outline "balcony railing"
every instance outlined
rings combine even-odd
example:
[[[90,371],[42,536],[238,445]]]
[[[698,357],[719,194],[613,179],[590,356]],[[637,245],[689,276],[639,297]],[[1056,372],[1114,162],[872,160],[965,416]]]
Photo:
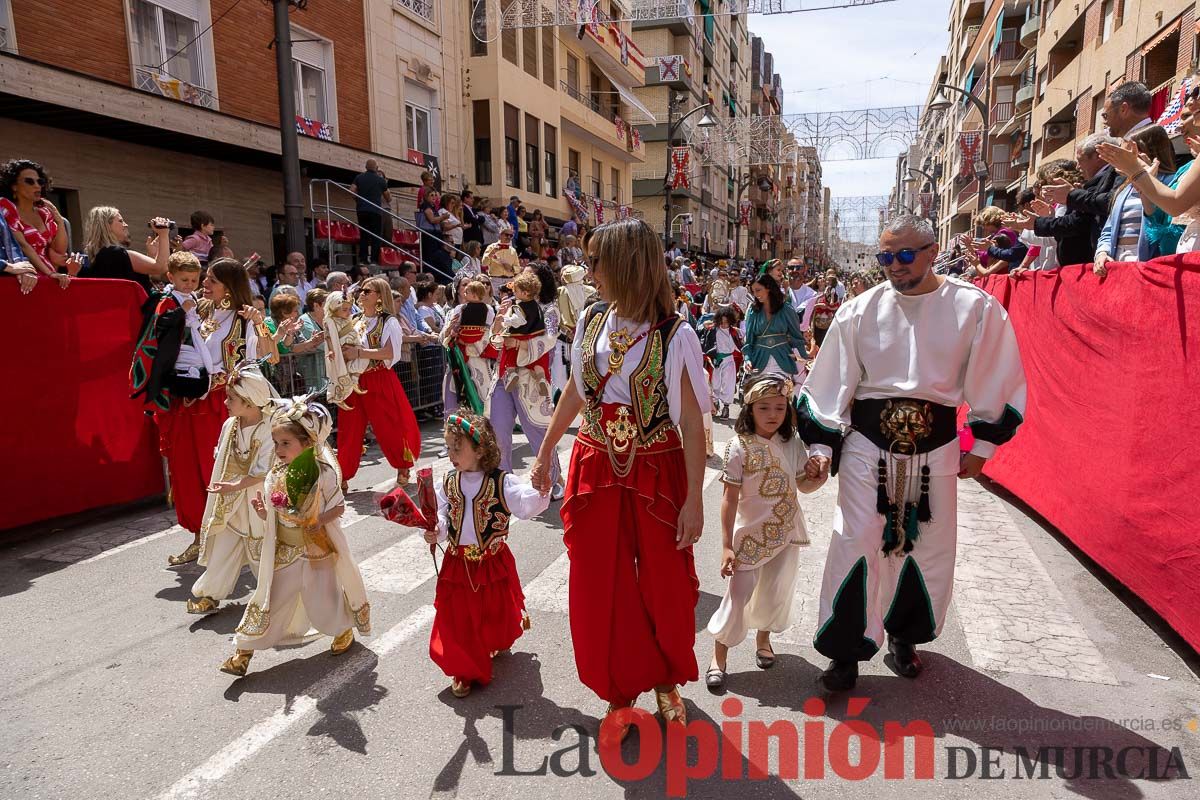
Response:
[[[1012,102],[1000,102],[992,105],[990,121],[994,124],[1008,121],[1013,115],[1013,110],[1014,106]]]
[[[560,81],[560,88],[573,99],[587,107],[597,114],[600,114],[599,104],[593,101],[586,93],[582,92],[579,88],[571,86],[564,81]]]
[[[1014,168],[1010,162],[994,162],[989,165],[989,180],[991,183],[1006,184],[1010,183],[1018,176],[1018,171]]]
[[[960,205],[970,200],[978,195],[979,191],[979,184],[977,179],[972,179],[959,190],[956,202]]]
[[[634,21],[651,21],[672,18],[686,18],[690,20],[692,13],[690,0],[655,0],[651,2],[644,2],[635,5],[630,15]]]
[[[0,26],[0,51],[9,51],[8,33],[7,28],[3,26]]]
[[[135,72],[135,87],[140,90],[210,109],[217,109],[216,96],[210,91],[182,80],[162,75],[146,67],[138,67]]]
[[[432,22],[434,19],[434,9],[435,5],[433,0],[393,0],[397,5],[410,11]]]
[[[1014,40],[1006,40],[1000,42],[995,53],[995,61],[999,62],[1020,60],[1022,53],[1022,49],[1020,43]]]

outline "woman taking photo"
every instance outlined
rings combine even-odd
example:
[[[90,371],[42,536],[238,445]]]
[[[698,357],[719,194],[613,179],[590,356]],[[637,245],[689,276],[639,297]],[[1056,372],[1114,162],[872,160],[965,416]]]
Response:
[[[620,743],[631,726],[629,709],[641,693],[654,690],[659,711],[668,724],[687,724],[678,685],[698,679],[694,648],[698,586],[691,549],[703,530],[702,485],[705,461],[703,415],[710,407],[698,335],[674,313],[675,300],[662,262],[661,241],[643,221],[630,219],[599,226],[589,243],[589,258],[601,301],[590,306],[578,326],[572,349],[571,373],[533,467],[532,483],[540,491],[549,491],[556,445],[579,412],[585,416],[571,455],[562,515],[570,564],[569,613],[579,679],[609,704],[599,737],[606,743]]]
[[[170,410],[157,416],[160,432],[160,446],[167,461],[172,493],[179,525],[193,534],[193,542],[181,553],[168,559],[169,565],[176,566],[196,560],[199,554],[200,533],[220,430],[227,416],[225,381],[227,374],[243,361],[260,357],[260,336],[264,351],[274,356],[274,345],[260,313],[252,307],[248,276],[241,263],[232,259],[218,259],[209,263],[199,307],[201,339],[187,355],[182,352],[175,366],[177,374],[191,367],[199,368],[201,379],[172,384]],[[187,363],[193,358],[201,363]]]
[[[796,359],[806,348],[804,336],[800,328],[800,320],[795,309],[785,303],[781,287],[769,273],[763,273],[756,278],[751,287],[754,300],[746,316],[746,337],[743,352],[745,359],[756,373],[780,373],[786,376],[795,376],[801,371]]]
[[[43,275],[55,278],[63,289],[67,287],[71,276],[78,272],[81,265],[77,259],[69,258],[67,252],[69,245],[66,225],[56,207],[45,198],[51,187],[51,183],[42,166],[36,162],[24,159],[7,161],[0,169],[0,189],[4,193],[0,200],[0,210],[15,241],[31,264]],[[60,267],[65,268],[68,274],[57,274]]]
[[[343,346],[342,351],[347,364],[356,359],[368,359],[371,363],[358,379],[362,394],[353,394],[345,401],[348,407],[339,412],[337,457],[342,471],[343,491],[359,469],[366,426],[369,422],[385,458],[397,472],[397,486],[408,483],[411,468],[420,454],[421,444],[420,433],[413,410],[392,366],[399,360],[404,337],[396,312],[392,293],[386,278],[374,277],[363,281],[357,297],[357,304],[362,310],[359,320],[361,335],[359,344]]]
[[[80,278],[100,278],[129,280],[138,283],[149,294],[152,290],[151,278],[165,275],[171,250],[169,220],[158,216],[150,222],[154,235],[150,248],[152,256],[128,249],[130,244],[129,227],[116,207],[101,206],[90,209],[85,225],[85,251],[89,259],[88,267],[80,273]]]

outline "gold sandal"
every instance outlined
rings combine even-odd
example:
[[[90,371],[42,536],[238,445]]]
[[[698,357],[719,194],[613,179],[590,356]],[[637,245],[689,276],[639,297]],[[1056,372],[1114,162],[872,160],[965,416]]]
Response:
[[[198,560],[200,552],[200,545],[198,541],[194,541],[180,554],[168,557],[168,562],[169,566],[178,566]]]
[[[237,649],[236,653],[220,665],[220,671],[239,677],[246,676],[253,651]]]
[[[471,682],[461,681],[457,679],[452,679],[451,688],[452,694],[457,698],[464,698],[470,694],[471,690]]]
[[[339,655],[345,652],[350,648],[354,641],[354,630],[351,628],[334,638],[329,651],[334,655]]]
[[[655,690],[656,699],[659,712],[666,723],[677,723],[686,725],[686,710],[681,696],[678,687],[673,687],[670,691],[666,692]]]
[[[186,605],[187,613],[201,615],[207,614],[216,611],[220,603],[211,597],[203,596],[198,598],[188,598]]]

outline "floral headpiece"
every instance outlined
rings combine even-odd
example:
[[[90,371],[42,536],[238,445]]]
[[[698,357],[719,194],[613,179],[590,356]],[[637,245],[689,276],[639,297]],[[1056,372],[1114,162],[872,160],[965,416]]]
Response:
[[[290,399],[276,400],[276,408],[274,418],[276,422],[293,422],[299,424],[311,438],[314,448],[318,450],[324,445],[332,430],[332,419],[328,410],[316,401],[316,397],[324,394],[324,389],[312,395],[296,397]]]
[[[248,360],[240,362],[231,369],[227,376],[227,383],[237,394],[256,407],[263,408],[279,397],[275,389],[263,375],[259,363],[255,361]]]
[[[790,400],[794,391],[794,382],[789,378],[774,374],[769,374],[757,378],[747,387],[744,393],[744,404],[749,405],[764,399],[778,396]]]

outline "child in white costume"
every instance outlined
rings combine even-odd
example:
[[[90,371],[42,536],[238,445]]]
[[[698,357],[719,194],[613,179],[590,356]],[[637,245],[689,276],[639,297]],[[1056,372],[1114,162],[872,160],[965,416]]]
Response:
[[[207,568],[192,587],[193,598],[187,600],[187,613],[206,614],[217,610],[220,602],[232,592],[245,565],[257,574],[263,539],[263,522],[251,509],[251,500],[265,479],[273,459],[270,418],[272,399],[279,396],[253,362],[239,365],[230,372],[226,386],[226,405],[230,415],[223,425],[218,442],[213,473],[200,534],[200,551],[198,563]]]
[[[796,491],[811,492],[819,488],[825,479],[806,473],[807,449],[797,434],[791,399],[794,386],[788,377],[772,373],[753,380],[746,386],[743,407],[735,428],[739,435],[728,443],[723,480],[725,487],[721,513],[723,536],[721,575],[730,579],[721,603],[709,622],[708,630],[715,637],[713,658],[706,676],[706,686],[717,691],[725,686],[727,650],[743,641],[751,628],[757,629],[756,664],[766,670],[776,663],[769,635],[788,628],[801,546],[809,544],[806,530]]]
[[[347,399],[354,393],[364,393],[359,387],[359,377],[369,365],[369,360],[359,359],[346,362],[342,354],[342,346],[359,346],[361,333],[355,321],[351,317],[352,301],[341,292],[333,292],[328,297],[325,304],[326,316],[324,324],[327,341],[331,343],[326,351],[328,384],[326,391],[327,401],[345,409]]]
[[[310,625],[321,633],[334,637],[330,652],[336,655],[345,652],[352,645],[354,628],[366,636],[370,631],[370,611],[363,579],[338,520],[346,510],[337,460],[325,444],[332,426],[328,411],[306,397],[280,402],[272,430],[276,459],[263,488],[251,503],[264,524],[263,554],[273,553],[273,570],[260,569],[257,587],[235,632],[236,653],[223,663],[220,670],[240,677],[246,673],[252,652],[306,639]]]

